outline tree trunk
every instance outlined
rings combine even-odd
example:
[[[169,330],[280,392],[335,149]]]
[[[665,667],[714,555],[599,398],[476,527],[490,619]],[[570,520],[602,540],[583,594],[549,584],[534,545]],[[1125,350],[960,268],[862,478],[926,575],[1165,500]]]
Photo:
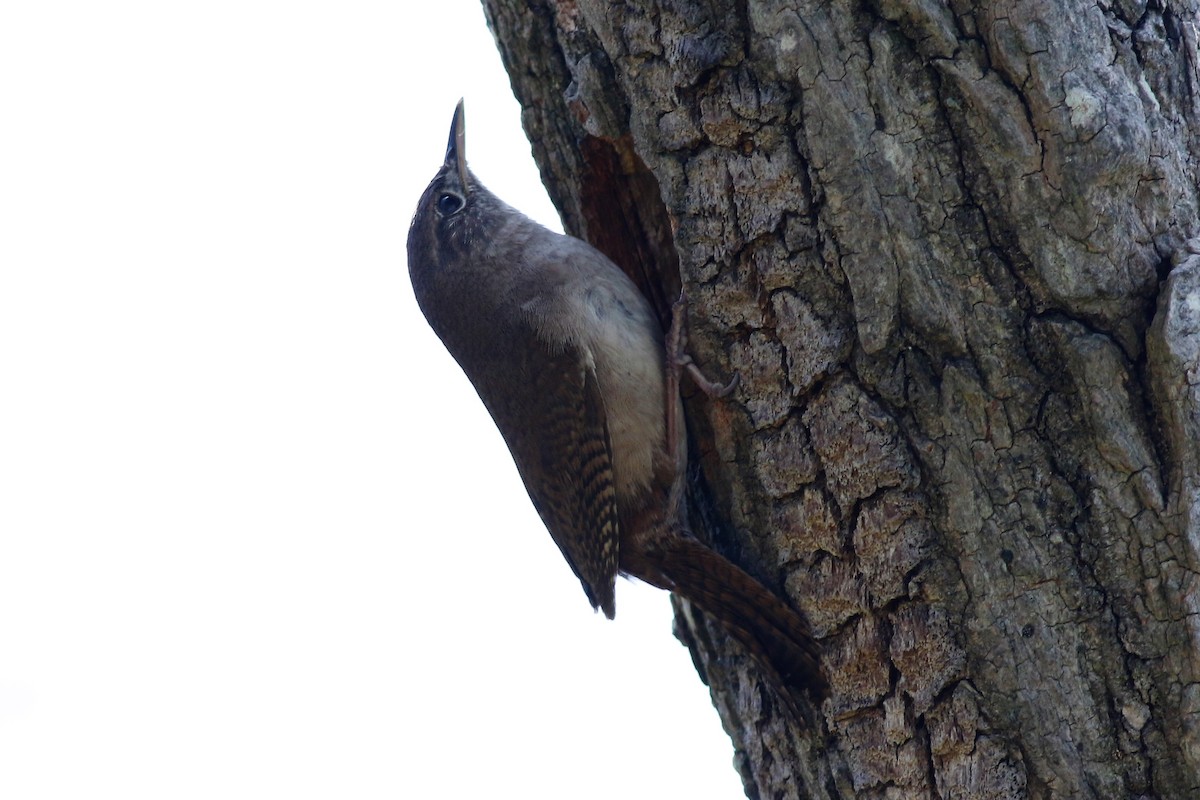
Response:
[[[740,371],[741,385],[729,401],[688,398],[695,460],[702,468],[692,499],[714,544],[805,612],[822,643],[833,694],[804,725],[772,700],[753,664],[722,631],[680,604],[677,622],[736,747],[749,797],[1195,798],[1200,781],[1200,252],[1197,186],[1200,133],[1197,6],[1194,0],[969,3],[884,0],[864,4],[807,0],[484,0],[548,189],[569,232],[591,241],[632,274],[664,314],[681,283],[689,295],[693,354],[712,375]]]

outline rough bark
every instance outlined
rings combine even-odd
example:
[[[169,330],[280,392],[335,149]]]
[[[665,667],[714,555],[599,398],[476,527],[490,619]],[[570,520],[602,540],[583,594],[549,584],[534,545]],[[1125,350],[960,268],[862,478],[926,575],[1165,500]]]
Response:
[[[678,623],[735,745],[748,797],[1194,798],[1200,790],[1200,553],[1200,263],[1197,162],[1200,150],[1197,2],[996,2],[756,0],[483,0],[547,186],[568,231],[594,242],[635,277],[662,311],[682,283],[690,295],[693,351],[714,374],[738,369],[743,381],[731,401],[690,400],[689,412],[705,489],[692,492],[717,546],[805,611],[823,643],[833,693],[806,727],[787,718],[733,642],[681,604]]]

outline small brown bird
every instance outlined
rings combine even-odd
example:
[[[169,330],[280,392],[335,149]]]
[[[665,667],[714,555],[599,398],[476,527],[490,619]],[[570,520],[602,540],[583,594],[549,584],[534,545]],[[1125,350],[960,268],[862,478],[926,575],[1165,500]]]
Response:
[[[511,208],[482,186],[466,166],[463,104],[455,110],[444,163],[420,199],[408,236],[409,271],[416,297],[426,319],[469,378],[505,439],[535,508],[595,607],[614,617],[616,578],[620,573],[678,593],[720,620],[778,680],[823,695],[827,689],[819,668],[817,647],[803,619],[753,578],[687,532],[681,492],[686,443],[677,383],[680,369],[690,366],[682,351],[681,306],[677,306],[669,349],[650,305],[629,278],[612,261],[584,241],[552,232]]]

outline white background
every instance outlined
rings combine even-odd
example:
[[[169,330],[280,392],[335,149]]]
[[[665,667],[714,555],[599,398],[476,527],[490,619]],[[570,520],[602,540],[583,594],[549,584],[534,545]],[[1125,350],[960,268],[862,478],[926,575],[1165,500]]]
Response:
[[[0,14],[0,731],[0,798],[415,798],[419,797],[734,798],[741,796],[730,746],[685,650],[672,637],[667,595],[622,581],[614,624],[591,612],[583,593],[533,512],[501,441],[464,377],[423,323],[408,286],[404,242],[416,199],[441,162],[453,105],[465,94],[471,167],[491,189],[545,223],[557,226],[519,126],[519,112],[476,2],[53,2],[8,3]]]

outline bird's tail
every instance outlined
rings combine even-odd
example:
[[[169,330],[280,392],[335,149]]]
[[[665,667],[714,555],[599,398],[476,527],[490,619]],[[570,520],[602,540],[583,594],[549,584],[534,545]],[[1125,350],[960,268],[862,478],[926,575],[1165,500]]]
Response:
[[[640,550],[632,560],[630,573],[651,584],[674,592],[722,622],[731,635],[740,641],[771,677],[779,680],[788,688],[806,690],[818,701],[828,694],[828,685],[820,666],[820,651],[804,618],[741,568],[690,535],[677,532],[671,535],[656,537],[656,541]]]

